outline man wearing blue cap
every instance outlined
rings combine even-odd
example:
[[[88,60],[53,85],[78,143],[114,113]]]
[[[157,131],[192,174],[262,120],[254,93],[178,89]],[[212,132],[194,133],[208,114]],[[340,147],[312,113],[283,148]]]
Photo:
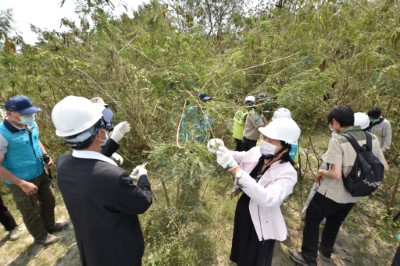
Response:
[[[32,101],[26,96],[15,96],[8,99],[5,105],[6,113],[6,117],[0,124],[0,176],[8,186],[12,194],[18,208],[22,215],[25,224],[29,232],[34,238],[35,243],[46,246],[55,242],[59,239],[50,233],[58,232],[64,229],[68,226],[67,222],[59,223],[55,223],[54,209],[55,207],[55,198],[50,178],[43,168],[52,166],[52,160],[47,154],[44,146],[39,139],[39,130],[34,118],[35,114],[42,110],[33,105]]]

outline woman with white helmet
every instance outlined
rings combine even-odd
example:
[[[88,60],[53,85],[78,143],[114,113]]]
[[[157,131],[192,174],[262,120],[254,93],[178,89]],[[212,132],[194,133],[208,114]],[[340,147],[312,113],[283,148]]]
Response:
[[[273,114],[272,119],[273,120],[281,118],[292,118],[291,113],[292,112],[288,109],[283,107],[279,107],[281,108],[276,109]],[[291,145],[290,156],[296,166],[298,163],[299,158],[299,154],[298,143],[296,142]]]
[[[256,147],[246,152],[234,152],[228,150],[220,139],[213,139],[208,142],[208,150],[217,155],[217,163],[226,169],[235,176],[235,182],[244,192],[238,201],[235,213],[234,229],[230,259],[240,265],[271,265],[275,240],[282,241],[287,238],[287,231],[280,207],[286,197],[292,193],[293,188],[297,181],[297,174],[289,154],[291,144],[296,143],[300,136],[301,130],[293,119],[285,118],[281,118],[272,120],[267,126],[259,128],[262,138],[262,147]]]

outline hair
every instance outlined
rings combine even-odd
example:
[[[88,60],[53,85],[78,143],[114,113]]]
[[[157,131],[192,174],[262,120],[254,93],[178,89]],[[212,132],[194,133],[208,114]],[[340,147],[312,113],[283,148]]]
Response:
[[[288,149],[286,150],[288,151],[283,152],[281,157],[280,159],[281,163],[290,162],[293,166],[294,164],[294,163],[290,156],[291,144],[285,142],[281,140],[282,150]]]
[[[353,126],[354,124],[354,113],[352,109],[350,107],[346,106],[336,106],[328,113],[327,118],[328,125],[329,124],[331,124],[334,118],[338,123],[339,123],[341,127],[346,127]]]
[[[380,118],[381,114],[381,112],[380,108],[376,107],[374,107],[370,109],[367,114],[368,114],[368,116],[374,119],[376,119]]]

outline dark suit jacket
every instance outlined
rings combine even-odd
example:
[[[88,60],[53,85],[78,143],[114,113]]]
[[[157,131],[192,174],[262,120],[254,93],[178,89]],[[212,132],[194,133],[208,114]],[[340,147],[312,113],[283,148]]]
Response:
[[[101,148],[101,149],[100,153],[108,157],[112,157],[110,156],[119,149],[120,145],[111,138],[108,138],[105,143]]]
[[[74,227],[78,247],[82,265],[97,266],[105,265],[109,266],[136,265],[141,265],[141,261],[144,251],[144,240],[137,214],[144,213],[150,206],[152,202],[151,188],[146,175],[142,175],[139,179],[137,185],[133,185],[127,171],[111,164],[100,160],[75,158],[70,154],[62,154],[57,161],[58,184]]]

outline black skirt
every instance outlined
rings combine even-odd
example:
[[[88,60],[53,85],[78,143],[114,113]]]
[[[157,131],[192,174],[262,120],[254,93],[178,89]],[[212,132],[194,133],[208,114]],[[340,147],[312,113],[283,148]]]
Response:
[[[249,205],[250,199],[244,192],[238,201],[235,213],[233,235],[230,260],[236,263],[240,266],[262,266],[271,265],[275,240],[271,239],[267,240],[259,241],[249,212]]]

